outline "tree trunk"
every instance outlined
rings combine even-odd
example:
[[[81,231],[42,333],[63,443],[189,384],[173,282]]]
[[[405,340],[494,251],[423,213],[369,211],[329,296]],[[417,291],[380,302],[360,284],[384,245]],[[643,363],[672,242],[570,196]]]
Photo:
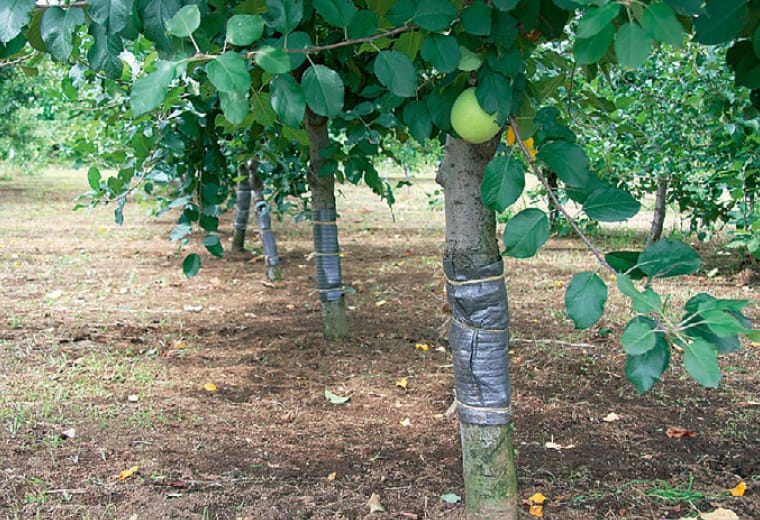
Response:
[[[549,212],[550,229],[554,230],[562,217],[560,210],[554,203],[554,202],[547,192],[547,204]],[[548,170],[546,173],[546,177],[547,183],[552,190],[556,193],[558,189],[558,178],[557,173],[552,170]]]
[[[663,175],[658,178],[655,205],[653,218],[647,242],[647,246],[657,241],[661,238],[664,227],[667,207],[668,178]]]
[[[482,205],[480,188],[485,167],[494,154],[497,142],[493,141],[482,145],[473,145],[448,136],[445,157],[436,180],[445,190],[446,241],[443,261],[448,301],[452,311],[449,340],[454,360],[455,389],[458,415],[460,421],[467,517],[471,520],[516,520],[518,511],[516,467],[512,439],[511,410],[511,389],[508,370],[508,304],[501,257],[496,236],[495,213]]]
[[[265,257],[267,266],[267,276],[270,281],[276,281],[282,278],[280,263],[275,237],[271,230],[271,217],[268,204],[263,197],[263,185],[257,173],[255,167],[251,172],[250,178],[251,192],[257,217]]]
[[[305,120],[305,126],[309,136],[309,156],[308,182],[311,193],[312,218],[317,270],[317,285],[320,297],[324,336],[329,340],[344,338],[349,336],[342,280],[336,218],[336,206],[334,192],[334,177],[332,173],[320,176],[319,171],[324,159],[320,155],[330,144],[326,119],[316,115],[307,109]]]
[[[250,213],[251,195],[251,170],[255,171],[251,164],[247,162],[239,166],[238,171],[238,175],[245,178],[237,182],[236,213],[234,223],[233,244],[233,248],[240,252],[245,252],[245,237]]]

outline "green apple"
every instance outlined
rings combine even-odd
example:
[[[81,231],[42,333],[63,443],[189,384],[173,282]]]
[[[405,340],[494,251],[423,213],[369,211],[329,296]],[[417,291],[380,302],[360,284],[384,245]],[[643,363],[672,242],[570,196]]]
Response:
[[[451,122],[452,126],[462,139],[473,144],[478,144],[486,142],[495,136],[499,132],[500,127],[497,123],[497,113],[489,114],[483,110],[478,101],[476,95],[476,88],[472,87],[465,90],[460,94],[453,104],[451,112]]]

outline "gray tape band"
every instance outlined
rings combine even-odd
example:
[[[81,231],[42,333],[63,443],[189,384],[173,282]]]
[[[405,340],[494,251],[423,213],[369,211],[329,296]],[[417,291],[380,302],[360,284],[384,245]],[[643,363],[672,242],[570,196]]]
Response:
[[[458,417],[463,423],[485,425],[502,425],[511,423],[510,403],[511,399],[511,388],[508,369],[508,306],[506,288],[503,278],[503,263],[500,261],[477,269],[455,271],[452,261],[444,261],[444,271],[449,281],[446,285],[448,301],[452,311],[449,341],[453,355]]]
[[[314,223],[312,224],[316,256],[317,278],[317,286],[321,301],[326,302],[340,301],[344,296],[339,249],[336,219],[336,211],[332,209],[322,209],[313,211],[312,218]]]
[[[268,205],[264,200],[256,204],[256,210],[263,247],[265,258],[266,256],[267,265],[271,266],[279,264],[280,260],[278,255],[275,237],[271,230],[271,216]]]
[[[234,224],[234,229],[242,231],[246,231],[250,213],[251,193],[250,184],[246,181],[240,181],[237,186],[236,204],[237,208]]]

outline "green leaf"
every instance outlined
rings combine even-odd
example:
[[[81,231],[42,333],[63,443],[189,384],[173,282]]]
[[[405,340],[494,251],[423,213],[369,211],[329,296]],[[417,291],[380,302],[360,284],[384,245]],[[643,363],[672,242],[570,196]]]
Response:
[[[646,275],[636,267],[638,263],[639,251],[616,251],[605,254],[605,259],[606,261],[617,273],[626,274],[633,280],[638,280],[644,278]]]
[[[760,23],[755,30],[752,37],[753,52],[755,53],[755,57],[760,58]]]
[[[87,14],[99,25],[104,26],[107,30],[108,35],[113,37],[125,29],[132,20],[134,0],[88,0]]]
[[[197,254],[193,253],[186,256],[183,262],[183,272],[187,278],[192,278],[193,276],[197,275],[201,267],[201,257]]]
[[[100,70],[104,72],[109,79],[117,79],[121,77],[124,67],[119,55],[123,50],[123,40],[121,36],[117,35],[109,35],[105,26],[96,24],[90,24],[90,32],[94,40],[92,45],[88,51],[87,57],[91,67],[96,70]]]
[[[254,92],[251,97],[251,111],[256,122],[265,127],[273,125],[277,119],[277,115],[273,109],[272,110],[270,95],[265,92]]]
[[[583,16],[579,22],[576,34],[577,38],[584,39],[588,39],[598,34],[603,30],[608,27],[617,16],[620,10],[620,4],[616,2],[611,2],[600,8],[590,7],[586,9]]]
[[[350,0],[313,0],[313,5],[316,10],[328,24],[336,27],[343,28],[347,27],[352,18],[356,12],[356,8]]]
[[[703,339],[699,338],[695,338],[691,343],[684,345],[684,365],[690,376],[703,386],[710,388],[717,388],[721,378],[717,352],[710,343]]]
[[[238,92],[219,92],[220,105],[225,118],[232,124],[236,126],[242,124],[249,112],[249,102],[248,93],[243,94]]]
[[[652,318],[638,316],[629,321],[622,335],[620,340],[625,352],[630,355],[636,356],[644,354],[654,348],[657,343],[657,324]]]
[[[298,25],[303,17],[303,0],[266,0],[267,10],[272,19],[274,27],[280,32],[285,34],[293,31]]]
[[[591,175],[589,169],[589,160],[582,148],[577,144],[562,140],[558,140],[543,145],[538,149],[537,158],[547,164],[549,168],[556,172],[559,178],[570,186],[577,187],[583,187],[591,181]]]
[[[240,46],[246,46],[250,45],[262,37],[264,29],[264,23],[263,18],[259,15],[238,14],[229,18],[226,27],[226,41],[233,45]]]
[[[425,38],[425,35],[421,32],[415,31],[413,32],[407,32],[400,35],[393,46],[393,50],[401,52],[407,56],[413,61],[415,60],[419,52]]]
[[[283,74],[290,71],[292,68],[292,63],[290,58],[286,52],[282,49],[269,46],[263,46],[255,52],[256,60],[256,64],[266,71],[272,74]]]
[[[172,241],[177,241],[183,239],[191,233],[192,229],[191,224],[182,223],[176,225],[172,230],[169,235],[169,239]]]
[[[503,233],[503,240],[505,248],[504,255],[520,258],[532,257],[549,238],[549,223],[546,214],[538,208],[526,208],[513,217],[508,221]]]
[[[332,404],[337,405],[342,405],[347,404],[351,400],[351,396],[340,396],[325,388],[324,393],[325,398]]]
[[[456,69],[460,59],[460,52],[458,43],[455,37],[449,35],[437,34],[433,33],[426,36],[421,48],[421,54],[422,58],[433,66],[437,70],[442,73],[447,73],[452,72]]]
[[[378,28],[379,22],[376,14],[369,10],[361,9],[353,17],[348,27],[348,35],[350,39],[354,39],[370,37],[376,33]]]
[[[672,8],[663,3],[652,3],[647,6],[642,16],[642,27],[653,38],[658,41],[669,44],[675,47],[680,47],[683,37],[684,31],[683,27],[678,20]]]
[[[89,186],[91,187],[91,189],[96,191],[100,189],[101,177],[100,171],[95,165],[89,168],[87,177]]]
[[[8,43],[21,33],[21,29],[30,21],[30,14],[35,5],[35,0],[3,0],[0,4],[0,43]]]
[[[459,45],[460,55],[460,59],[457,68],[462,71],[471,72],[479,69],[483,62],[483,58],[478,54],[473,52],[466,47]]]
[[[737,317],[723,310],[713,309],[715,310],[704,310],[700,309],[698,315],[703,319],[710,330],[719,338],[729,338],[735,336],[740,333],[750,332],[738,321]]]
[[[159,52],[163,56],[168,56],[174,48],[165,27],[166,22],[174,16],[179,11],[182,6],[181,0],[141,0],[137,3],[140,8],[140,13],[143,23],[143,33],[149,40],[153,42]]]
[[[283,125],[295,128],[300,127],[303,122],[306,108],[306,100],[303,89],[290,74],[283,74],[275,77],[270,84],[271,105]]]
[[[201,19],[200,10],[196,4],[191,4],[183,7],[172,17],[166,21],[165,27],[168,34],[181,38],[188,37],[200,27]]]
[[[704,8],[694,22],[696,41],[703,44],[716,44],[730,41],[739,34],[749,12],[748,0],[708,0]]]
[[[498,212],[502,212],[508,207],[518,200],[523,191],[525,184],[525,176],[524,165],[512,155],[507,156],[499,156],[491,160],[485,168],[481,189],[481,196],[485,206]]]
[[[457,10],[455,6],[447,0],[420,0],[417,4],[416,10],[414,14],[414,23],[423,29],[432,32],[439,32],[447,29],[457,15]]]
[[[617,188],[609,187],[604,187],[593,191],[583,203],[583,209],[589,218],[603,222],[614,222],[626,220],[637,214],[641,206],[628,192]]]
[[[639,257],[639,267],[647,276],[663,278],[694,273],[701,267],[701,259],[694,249],[682,242],[677,240],[666,239],[656,242],[645,249]]]
[[[379,81],[395,95],[401,97],[416,97],[417,80],[415,67],[409,57],[402,53],[397,51],[381,51],[377,56],[374,62],[373,70]]]
[[[175,76],[176,70],[176,64],[172,62],[168,62],[163,61],[157,63],[157,69],[144,78],[138,79],[133,83],[130,99],[132,113],[136,117],[148,112],[160,106],[164,101],[167,95],[169,86]]]
[[[512,95],[512,89],[509,80],[501,74],[493,71],[488,67],[483,67],[478,72],[478,84],[476,88],[476,94],[478,102],[485,112],[490,114],[497,113],[497,123],[502,124],[506,121],[511,111]]]
[[[602,317],[608,294],[607,287],[603,280],[595,273],[588,272],[576,273],[567,288],[565,296],[565,304],[568,315],[574,323],[576,329],[586,329],[594,324]]]
[[[515,8],[519,2],[519,0],[493,0],[493,4],[498,10],[503,11],[509,11]]]
[[[73,45],[72,36],[78,26],[84,23],[84,14],[81,8],[73,8],[63,9],[59,7],[48,7],[42,17],[41,30],[41,36],[48,50],[55,60],[60,61],[67,61],[73,49]]]
[[[413,101],[405,106],[403,112],[403,119],[407,127],[409,132],[419,143],[424,145],[426,139],[430,137],[433,127],[431,116],[425,101]]]
[[[207,248],[208,252],[217,257],[223,257],[223,249],[219,235],[213,235],[209,234],[203,239],[202,244]]]
[[[606,56],[610,45],[613,41],[615,34],[615,27],[612,22],[595,35],[589,38],[577,38],[574,45],[573,52],[576,62],[581,65],[594,63],[600,60]]]
[[[337,116],[343,110],[345,88],[342,80],[339,74],[335,71],[323,65],[313,65],[306,70],[302,77],[301,81],[306,101],[308,105],[314,113],[330,118]]]
[[[622,274],[617,276],[616,285],[620,291],[631,299],[634,309],[637,313],[646,314],[653,312],[660,312],[663,306],[660,296],[650,288],[648,287],[642,292],[638,291],[628,275]]]
[[[251,84],[251,78],[247,66],[247,62],[236,52],[229,51],[210,61],[207,65],[207,71],[208,77],[212,84],[221,92],[236,93],[244,95],[249,92]]]
[[[487,36],[491,34],[492,13],[492,9],[482,1],[477,0],[469,5],[462,11],[461,16],[462,27],[465,32],[477,36]]]
[[[625,369],[625,373],[627,378],[634,386],[639,394],[642,394],[650,389],[660,378],[669,365],[670,361],[670,347],[664,337],[661,333],[656,333],[656,346],[642,355],[628,355],[626,360]]]
[[[669,5],[674,8],[677,12],[684,15],[691,16],[699,14],[701,10],[703,1],[701,0],[665,0],[665,3]]]
[[[616,33],[614,45],[617,61],[621,66],[631,68],[637,68],[645,63],[651,51],[652,41],[645,31],[636,23],[626,23],[619,28]]]

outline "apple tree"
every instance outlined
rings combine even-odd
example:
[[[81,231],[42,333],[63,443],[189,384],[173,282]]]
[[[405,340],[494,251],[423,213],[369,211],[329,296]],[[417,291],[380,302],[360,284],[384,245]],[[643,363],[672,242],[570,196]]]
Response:
[[[730,44],[727,60],[738,84],[757,91],[760,60],[757,0],[674,0],[643,2],[564,0],[267,0],[182,2],[178,0],[93,0],[37,8],[32,0],[16,0],[0,5],[0,44],[28,44],[64,63],[76,59],[129,91],[131,116],[154,130],[134,134],[136,167],[105,180],[91,172],[92,188],[123,197],[155,147],[175,144],[180,167],[171,164],[166,177],[189,187],[195,198],[169,202],[182,213],[175,231],[182,240],[198,225],[207,232],[204,244],[213,253],[220,244],[213,228],[219,206],[228,196],[224,153],[215,135],[217,127],[232,134],[252,127],[262,139],[275,127],[277,138],[262,140],[277,151],[295,143],[308,148],[308,172],[320,294],[326,335],[338,338],[346,334],[334,195],[334,180],[362,181],[381,195],[391,196],[371,159],[380,153],[385,132],[446,142],[438,177],[446,197],[446,241],[443,259],[447,296],[452,309],[450,343],[453,356],[457,410],[461,427],[468,518],[517,518],[518,504],[511,420],[511,391],[508,366],[509,320],[502,256],[532,257],[548,238],[548,216],[539,207],[522,210],[507,223],[501,248],[497,242],[495,216],[520,198],[527,173],[537,175],[558,209],[575,225],[542,172],[556,172],[557,184],[591,218],[601,221],[625,221],[640,209],[630,192],[606,181],[593,170],[579,138],[556,108],[546,107],[534,72],[545,65],[537,48],[553,44],[592,77],[610,63],[634,69],[645,64],[653,45],[672,44],[690,34],[702,45]],[[716,386],[720,379],[717,354],[738,349],[740,334],[757,336],[742,311],[748,302],[697,295],[682,309],[673,309],[654,286],[659,279],[693,273],[701,267],[697,253],[683,242],[657,241],[644,250],[603,253],[574,226],[599,262],[599,269],[574,275],[564,301],[576,328],[589,328],[603,315],[608,288],[597,270],[615,272],[617,289],[630,298],[636,313],[620,339],[627,355],[626,375],[640,393],[654,386],[673,359],[682,360],[688,373],[704,386]],[[517,147],[498,146],[500,131],[511,126]],[[136,74],[124,67],[124,56],[138,63]],[[194,147],[178,146],[177,137],[190,139]],[[525,144],[532,137],[536,156]]]

